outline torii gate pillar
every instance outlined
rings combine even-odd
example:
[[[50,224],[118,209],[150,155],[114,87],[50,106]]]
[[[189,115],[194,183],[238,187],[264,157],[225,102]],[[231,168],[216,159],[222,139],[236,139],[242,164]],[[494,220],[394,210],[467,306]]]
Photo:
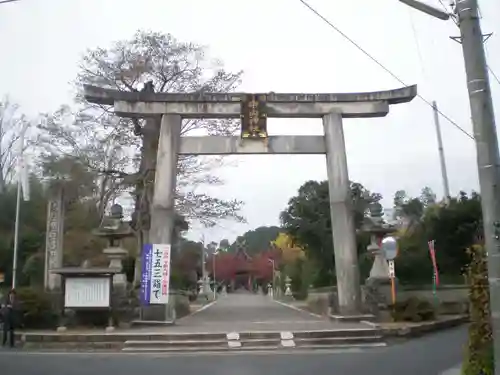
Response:
[[[361,309],[361,298],[360,281],[354,220],[354,214],[352,208],[352,199],[350,193],[350,183],[348,174],[346,148],[341,113],[331,113],[323,117],[323,125],[325,137],[326,157],[331,223],[334,246],[334,252],[337,281],[337,288],[339,311],[342,315],[360,315]]]

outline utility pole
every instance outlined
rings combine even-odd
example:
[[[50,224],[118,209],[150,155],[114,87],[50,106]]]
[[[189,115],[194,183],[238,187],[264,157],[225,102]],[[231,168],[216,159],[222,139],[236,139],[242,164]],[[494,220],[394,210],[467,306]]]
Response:
[[[460,29],[460,37],[453,39],[461,43],[463,51],[476,149],[481,199],[484,232],[488,263],[488,273],[490,296],[491,319],[494,349],[495,375],[500,375],[500,202],[499,155],[496,128],[487,65],[484,48],[484,36],[481,30],[478,4],[478,0],[457,0],[453,15]],[[448,19],[451,15],[414,0],[399,0],[407,5],[441,19]]]
[[[213,297],[214,301],[216,300],[217,296],[217,291],[216,272],[216,257],[219,253],[220,252],[216,249],[213,253],[212,258],[212,263],[213,281],[214,282],[213,289]]]
[[[17,275],[18,258],[19,238],[20,219],[21,199],[21,194],[24,192],[22,191],[28,187],[26,186],[23,187],[23,180],[26,166],[24,160],[24,147],[25,135],[27,130],[29,126],[29,123],[26,123],[21,130],[20,138],[19,139],[20,147],[17,164],[18,164],[17,179],[17,185],[16,206],[15,217],[14,240],[13,256],[12,271],[12,281],[11,285],[12,289],[16,289]],[[27,195],[25,191],[25,201],[27,197]]]
[[[207,274],[205,258],[206,258],[205,240],[205,236],[203,233],[201,236],[201,245],[202,243],[201,250],[201,257],[202,277],[202,290],[205,295],[209,292],[207,286],[208,285],[207,278]]]
[[[432,105],[433,107],[434,121],[436,129],[439,156],[440,160],[441,169],[443,184],[443,189],[446,203],[448,204],[451,196],[450,192],[449,185],[447,170],[445,159],[443,144],[440,126],[438,109],[436,101],[433,101]]]

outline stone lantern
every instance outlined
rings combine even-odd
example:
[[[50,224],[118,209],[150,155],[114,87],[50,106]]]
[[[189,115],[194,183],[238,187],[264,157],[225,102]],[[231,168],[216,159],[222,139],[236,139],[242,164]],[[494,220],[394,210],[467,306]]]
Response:
[[[394,233],[398,230],[397,226],[385,222],[383,218],[383,209],[380,203],[376,202],[369,205],[370,217],[366,218],[362,231],[370,234],[370,243],[367,248],[368,252],[373,255],[374,261],[369,276],[366,281],[365,296],[365,302],[368,306],[371,313],[378,314],[378,310],[387,305],[386,293],[390,288],[390,281],[388,263],[384,252],[381,248],[381,242],[384,237]]]
[[[110,215],[105,216],[99,228],[92,233],[98,237],[105,238],[108,242],[108,246],[103,251],[110,261],[109,268],[123,270],[122,260],[128,255],[128,251],[122,247],[122,243],[123,239],[134,236],[134,233],[128,224],[123,222],[123,210],[122,206],[118,204],[114,204],[110,210]],[[113,276],[113,285],[115,290],[118,288],[125,289],[127,284],[126,276],[123,271]]]
[[[288,297],[290,297],[292,296],[291,285],[291,279],[287,274],[285,281],[285,291],[284,295]]]

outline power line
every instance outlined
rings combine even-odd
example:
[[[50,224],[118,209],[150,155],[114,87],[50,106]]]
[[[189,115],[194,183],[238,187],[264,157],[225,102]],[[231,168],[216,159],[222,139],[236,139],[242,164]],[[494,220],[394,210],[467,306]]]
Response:
[[[449,13],[448,12],[450,11],[449,7],[448,7],[445,5],[443,0],[439,0],[439,2],[443,8],[445,12]],[[457,26],[458,26],[458,20],[451,14],[450,13],[450,17]]]
[[[422,53],[420,44],[415,23],[413,18],[413,14],[411,10],[412,9],[408,9],[413,35],[416,48],[418,57],[419,58],[420,68],[424,82],[427,81],[427,75],[424,62],[423,55]]]
[[[497,81],[498,84],[500,84],[500,77],[494,72],[492,68],[488,65],[488,69],[493,78]]]
[[[491,66],[487,64],[487,68],[489,71],[491,75],[498,84],[500,84],[500,78],[491,67]],[[485,49],[486,59],[488,60],[489,58],[489,54],[487,46],[485,44]]]
[[[21,1],[19,0],[0,0],[0,4],[2,4],[14,2]]]
[[[409,86],[400,78],[388,68],[351,38],[338,27],[335,25],[318,11],[310,5],[304,0],[298,0],[302,4],[333,29],[354,46],[361,52],[386,72],[403,85],[407,87]],[[438,109],[438,113],[461,132],[471,139],[475,138],[464,129],[460,126],[448,116]],[[422,94],[417,94],[417,98],[418,97],[430,107],[433,108],[433,104],[428,100],[421,95]]]

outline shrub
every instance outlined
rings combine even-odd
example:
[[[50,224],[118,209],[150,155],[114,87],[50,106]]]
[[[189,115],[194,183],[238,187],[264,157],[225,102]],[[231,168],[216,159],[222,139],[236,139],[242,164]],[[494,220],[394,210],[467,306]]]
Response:
[[[308,281],[309,272],[308,265],[304,259],[299,258],[292,264],[289,271],[291,278],[291,289],[293,296],[296,300],[303,300],[307,299],[309,286]]]
[[[403,301],[397,302],[393,305],[390,306],[391,310],[392,319],[395,321],[402,321],[417,322],[433,320],[436,315],[435,310],[433,306],[429,301],[421,299],[414,297],[408,299]]]
[[[466,279],[469,286],[470,314],[471,323],[469,327],[469,337],[462,369],[462,375],[493,375],[494,369],[492,331],[490,317],[490,301],[486,255],[484,247],[479,245],[475,245],[467,251],[471,260],[466,272]]]
[[[181,294],[176,294],[172,296],[175,304],[175,310],[176,316],[177,318],[181,318],[190,314],[190,307],[189,300],[188,296]]]
[[[326,295],[317,295],[319,296],[314,296],[307,300],[307,306],[308,310],[316,314],[325,315],[327,315],[329,311],[330,304],[329,303],[329,297]]]
[[[40,289],[28,287],[25,287],[17,289],[17,297],[20,303],[20,325],[25,328],[30,329],[42,329],[53,328],[57,325],[58,317],[58,313],[53,309],[51,296]]]
[[[302,289],[298,291],[293,291],[292,294],[294,299],[300,301],[306,300],[308,297],[308,290],[306,289]]]

